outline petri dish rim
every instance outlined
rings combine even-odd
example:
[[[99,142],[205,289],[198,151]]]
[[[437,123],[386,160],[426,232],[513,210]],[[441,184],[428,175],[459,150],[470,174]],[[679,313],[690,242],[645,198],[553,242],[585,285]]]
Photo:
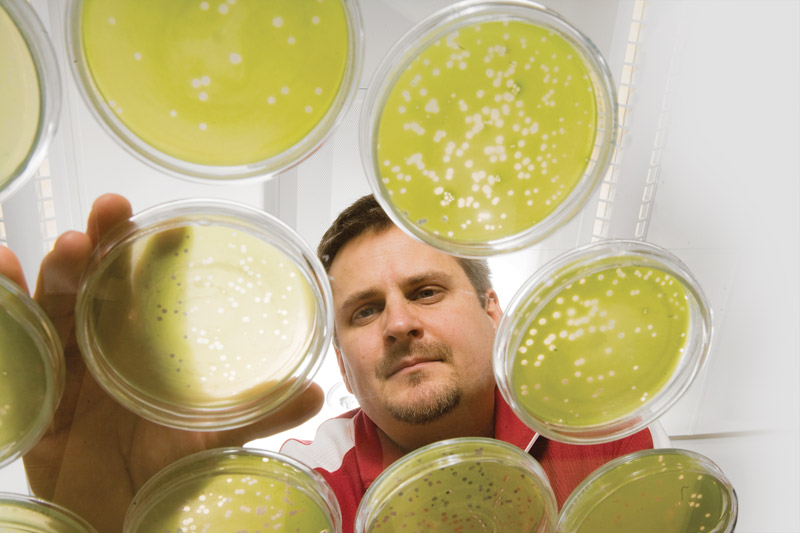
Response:
[[[699,283],[689,269],[679,258],[660,246],[642,241],[611,239],[584,245],[562,254],[544,265],[526,280],[511,299],[499,324],[494,344],[493,369],[501,394],[520,419],[537,432],[553,440],[576,444],[587,444],[607,442],[631,435],[645,428],[673,405],[686,391],[704,366],[710,353],[713,335],[713,314],[712,309]],[[563,288],[571,282],[596,272],[619,266],[649,266],[666,272],[678,280],[686,291],[690,307],[690,332],[686,347],[688,354],[682,357],[669,380],[650,401],[624,417],[600,424],[576,426],[555,423],[536,416],[523,407],[512,390],[511,380],[514,358],[507,355],[516,348],[515,329],[524,329],[531,319],[519,320],[516,315],[522,310],[526,310],[534,298],[542,298],[526,315],[533,316]]]
[[[0,203],[7,200],[26,184],[39,168],[46,157],[58,127],[62,100],[61,80],[55,52],[46,30],[33,7],[24,0],[0,0],[0,8],[6,12],[26,43],[37,74],[40,97],[40,116],[31,148],[26,157],[8,177],[0,177],[0,179],[6,179],[5,184],[0,184]]]
[[[295,473],[296,488],[316,502],[327,514],[334,526],[334,533],[341,533],[341,510],[333,490],[321,474],[301,462],[280,453],[244,447],[225,447],[198,452],[184,457],[172,463],[156,473],[138,489],[124,519],[123,532],[127,533],[137,531],[137,527],[152,503],[157,503],[161,498],[189,482],[195,481],[212,474],[253,474],[253,470],[234,463],[226,464],[227,461],[242,457],[259,458],[279,463],[286,471]],[[210,470],[199,472],[197,467],[210,466]],[[263,475],[275,474],[273,472],[264,472]]]
[[[4,492],[0,492],[0,509],[6,503],[22,509],[29,509],[35,513],[47,514],[51,518],[59,521],[64,530],[73,533],[96,533],[95,529],[83,518],[71,511],[57,504],[32,496],[23,495]],[[5,530],[4,527],[15,527],[37,528],[40,524],[20,522],[20,521],[9,522],[7,517],[0,513],[0,529]],[[28,531],[28,529],[21,529],[18,531]],[[12,529],[13,532],[19,529]]]
[[[393,493],[414,482],[428,472],[450,466],[468,464],[473,458],[474,448],[479,445],[484,449],[479,461],[483,464],[489,463],[502,464],[525,469],[530,477],[534,478],[545,497],[544,512],[546,519],[554,522],[557,518],[557,509],[556,500],[548,478],[543,468],[533,457],[523,450],[503,441],[491,438],[479,437],[457,437],[436,442],[422,447],[402,457],[381,472],[367,489],[357,509],[354,529],[355,533],[365,533],[374,518],[378,516]],[[397,476],[400,471],[406,474],[399,482],[389,483],[392,477]]]
[[[165,153],[151,146],[136,135],[118,118],[100,94],[89,70],[81,41],[81,10],[84,0],[67,0],[65,43],[71,72],[82,98],[95,119],[110,137],[126,151],[140,161],[155,169],[174,177],[197,183],[245,183],[266,181],[300,163],[318,150],[344,118],[356,95],[361,75],[364,53],[364,40],[362,19],[358,0],[341,0],[348,24],[348,48],[345,69],[336,97],[326,113],[316,126],[294,145],[275,155],[260,161],[237,165],[205,165],[183,160]]]
[[[416,239],[459,257],[476,258],[512,252],[530,246],[550,235],[578,213],[599,184],[610,163],[617,131],[616,87],[607,62],[592,41],[560,15],[544,5],[526,0],[463,0],[431,15],[414,26],[394,44],[383,58],[372,77],[364,100],[359,126],[359,143],[362,165],[371,188],[378,202],[395,224]],[[386,197],[376,153],[376,136],[384,106],[397,80],[415,58],[437,40],[460,28],[485,22],[514,20],[532,23],[553,30],[578,50],[594,83],[598,108],[598,124],[592,157],[589,166],[569,196],[545,219],[522,232],[492,241],[478,242],[462,242],[430,234],[407,220]]]
[[[37,347],[39,356],[46,370],[45,398],[37,418],[29,423],[29,428],[17,444],[5,454],[0,456],[0,468],[19,458],[30,450],[45,432],[50,424],[54,413],[61,400],[66,378],[61,341],[55,327],[43,310],[29,295],[12,281],[0,275],[0,304],[25,332]]]
[[[85,362],[97,381],[107,392],[133,411],[155,422],[172,427],[200,431],[236,428],[263,416],[284,402],[305,390],[321,367],[332,333],[332,293],[327,275],[308,245],[284,222],[255,207],[227,200],[203,198],[169,201],[141,211],[107,235],[97,247],[81,280],[76,306],[76,336]],[[118,373],[105,359],[93,333],[94,325],[89,318],[93,291],[97,286],[104,271],[104,266],[137,240],[176,228],[206,225],[245,231],[271,245],[294,261],[309,286],[315,300],[314,337],[308,346],[307,355],[287,369],[279,384],[263,394],[244,402],[229,403],[214,407],[192,408],[162,401],[139,393],[136,386]]]
[[[683,456],[694,462],[697,467],[695,471],[701,470],[704,475],[709,474],[715,478],[726,491],[730,520],[723,524],[724,529],[711,531],[707,533],[730,533],[734,531],[738,516],[738,498],[734,487],[716,463],[707,457],[694,451],[678,448],[642,450],[618,457],[599,467],[585,478],[571,493],[562,507],[559,517],[557,531],[574,531],[587,516],[586,512],[581,513],[573,510],[585,494],[598,495],[604,500],[612,495],[614,490],[623,484],[604,482],[604,477],[621,465],[642,460],[655,455],[674,455]],[[662,467],[651,466],[637,470],[627,477],[625,484],[634,482],[644,476],[662,472]]]

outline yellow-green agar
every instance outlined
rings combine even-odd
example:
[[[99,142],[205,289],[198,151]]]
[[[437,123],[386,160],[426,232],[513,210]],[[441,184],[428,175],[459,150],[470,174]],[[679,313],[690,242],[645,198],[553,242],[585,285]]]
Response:
[[[342,0],[274,0],[267,2],[241,2],[221,0],[84,0],[81,15],[82,46],[91,76],[103,100],[125,126],[147,144],[176,159],[204,165],[243,165],[266,160],[297,144],[321,121],[334,101],[344,76],[348,49],[348,24]]]
[[[30,435],[33,425],[41,423],[40,414],[46,407],[48,381],[47,370],[39,348],[31,336],[6,309],[0,307],[0,462],[20,451],[21,442]]]
[[[632,266],[602,269],[568,284],[556,292],[533,313],[513,349],[512,390],[523,409],[538,420],[563,426],[577,427],[598,425],[624,419],[653,399],[671,379],[682,357],[687,340],[690,314],[686,290],[676,278],[656,268]]]
[[[578,51],[565,39],[542,26],[520,21],[495,21],[463,27],[425,48],[399,76],[383,106],[378,131],[376,157],[381,179],[391,201],[412,225],[427,233],[458,243],[494,241],[524,232],[553,213],[571,193],[585,172],[594,146],[597,116],[594,86]]]
[[[533,474],[511,461],[501,461],[494,457],[485,456],[485,445],[460,444],[456,455],[445,461],[441,459],[451,454],[450,450],[442,454],[433,449],[381,478],[380,492],[386,499],[381,499],[376,492],[371,501],[373,511],[364,532],[425,531],[470,532],[499,531],[541,531],[542,524],[549,524],[548,495],[533,478]]]
[[[120,248],[102,273],[91,301],[90,312],[97,344],[111,369],[143,395],[167,404],[197,408],[209,408],[233,405],[261,397],[286,381],[306,356],[313,335],[316,310],[311,288],[299,268],[278,248],[250,234],[222,226],[185,226],[161,232]]]
[[[733,522],[730,492],[726,485],[702,468],[691,458],[665,450],[664,454],[647,455],[621,464],[605,472],[595,481],[603,490],[587,490],[572,506],[570,513],[582,516],[581,524],[572,524],[574,533],[631,533],[643,531],[650,533],[719,533],[729,529],[718,529]]]
[[[34,62],[27,44],[14,23],[4,9],[0,6],[0,96],[0,173],[0,191],[5,187],[28,157],[32,149],[38,129],[41,107],[39,81]]]
[[[0,530],[4,533],[27,533],[36,532],[59,533],[94,533],[94,529],[80,517],[65,509],[45,501],[25,496],[0,494]]]
[[[174,489],[159,495],[140,517],[136,531],[159,533],[187,533],[197,531],[263,532],[272,531],[299,533],[333,533],[334,528],[328,513],[320,504],[318,497],[313,497],[296,486],[290,472],[270,474],[262,472],[271,459],[241,456],[226,462],[225,468],[252,469],[251,474],[225,472],[220,467],[218,472],[199,473],[193,478],[181,483]]]

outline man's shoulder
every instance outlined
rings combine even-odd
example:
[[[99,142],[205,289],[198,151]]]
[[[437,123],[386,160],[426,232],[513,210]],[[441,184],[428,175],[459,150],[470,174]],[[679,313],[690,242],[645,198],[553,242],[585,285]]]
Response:
[[[335,472],[341,468],[346,455],[355,448],[355,426],[357,417],[362,416],[360,408],[348,412],[324,422],[319,426],[313,441],[290,439],[281,446],[280,452],[301,462],[313,469],[319,469],[329,472]]]

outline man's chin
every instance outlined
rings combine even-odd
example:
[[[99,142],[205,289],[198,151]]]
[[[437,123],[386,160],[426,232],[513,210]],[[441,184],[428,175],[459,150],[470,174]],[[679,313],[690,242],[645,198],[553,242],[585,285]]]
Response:
[[[400,395],[402,397],[390,402],[387,406],[389,412],[396,420],[413,425],[420,425],[433,422],[443,417],[455,409],[461,401],[462,393],[457,386],[441,384],[439,386],[429,383],[425,383],[414,386]]]

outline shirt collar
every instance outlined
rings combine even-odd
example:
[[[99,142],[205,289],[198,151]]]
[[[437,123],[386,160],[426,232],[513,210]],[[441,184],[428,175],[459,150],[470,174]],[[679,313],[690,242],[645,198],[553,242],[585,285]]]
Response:
[[[363,411],[359,410],[354,419],[354,431],[355,453],[362,484],[365,491],[383,470],[383,450],[376,426]],[[528,451],[537,437],[536,433],[521,421],[506,402],[499,390],[495,387],[494,432],[494,438],[504,441],[518,447],[524,451]]]

